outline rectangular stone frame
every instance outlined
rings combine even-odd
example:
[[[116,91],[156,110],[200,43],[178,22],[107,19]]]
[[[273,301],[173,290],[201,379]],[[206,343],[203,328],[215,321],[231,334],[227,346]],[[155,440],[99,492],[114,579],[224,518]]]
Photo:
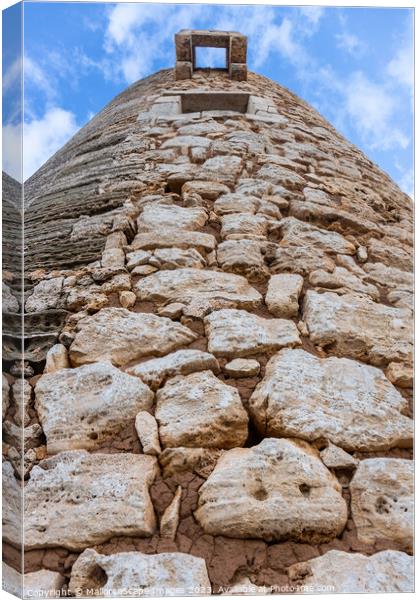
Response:
[[[175,80],[191,79],[194,71],[198,68],[196,67],[195,50],[196,47],[205,47],[226,48],[226,69],[230,78],[239,81],[243,81],[247,79],[247,66],[246,62],[247,46],[247,37],[237,32],[186,30],[182,30],[175,35],[176,57],[175,76]]]

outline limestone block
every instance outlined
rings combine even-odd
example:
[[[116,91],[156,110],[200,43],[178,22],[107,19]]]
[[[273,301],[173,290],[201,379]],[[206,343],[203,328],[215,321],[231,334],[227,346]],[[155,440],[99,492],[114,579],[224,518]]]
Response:
[[[61,369],[69,368],[70,366],[67,348],[62,344],[57,343],[50,348],[47,353],[46,358],[46,362],[44,370],[44,373],[52,373]]]
[[[259,240],[243,239],[238,240],[228,240],[220,243],[217,248],[217,262],[224,271],[233,273],[244,276],[251,282],[255,282],[265,280],[269,277],[269,270],[264,259],[267,243]]]
[[[64,299],[62,296],[62,292],[64,277],[60,276],[42,280],[34,287],[32,293],[25,302],[25,310],[28,312],[41,312],[49,309],[62,308],[64,305]]]
[[[162,149],[171,148],[178,148],[182,149],[195,148],[202,148],[209,149],[211,144],[211,140],[206,137],[195,135],[178,135],[168,139],[163,142],[160,148]]]
[[[138,251],[131,252],[127,254],[127,269],[131,271],[134,267],[142,265],[147,264],[153,253],[142,250],[136,250]]]
[[[227,130],[226,126],[214,120],[207,120],[209,121],[204,121],[180,126],[177,131],[180,136],[208,136],[214,134],[224,134]],[[192,186],[201,196],[199,189],[195,188],[195,184],[215,183],[213,182],[190,182],[185,186]],[[183,188],[183,192],[185,191]]]
[[[73,566],[68,590],[75,596],[77,590],[81,590],[84,597],[93,589],[102,590],[104,597],[115,597],[131,595],[145,597],[202,595],[211,594],[211,588],[204,559],[181,553],[143,554],[139,552],[124,552],[107,555],[100,554],[92,549],[87,549],[81,554]],[[133,590],[134,594],[129,594],[129,590]]]
[[[208,218],[207,211],[201,207],[191,208],[186,208],[175,205],[158,204],[153,203],[145,205],[143,211],[137,220],[138,229],[138,233],[146,232],[150,231],[155,232],[162,228],[174,228],[183,230],[192,231],[204,226]]]
[[[243,359],[239,358],[231,361],[225,365],[224,369],[227,375],[234,378],[254,377],[258,375],[260,370],[260,364],[257,360],[251,359]]]
[[[308,441],[327,440],[349,451],[377,451],[397,447],[406,447],[412,445],[413,433],[413,421],[400,413],[406,408],[407,402],[386,378],[381,370],[349,359],[332,357],[323,360],[301,349],[284,349],[271,358],[267,365],[264,378],[257,386],[250,399],[251,413],[260,431],[269,436],[299,437]]]
[[[349,272],[346,268],[336,267],[332,273],[322,270],[316,270],[311,273],[309,279],[309,283],[316,288],[330,289],[339,294],[354,293],[361,295],[368,295],[374,300],[378,301],[380,297],[379,291],[375,286],[364,281],[353,273]]]
[[[204,199],[214,200],[223,194],[229,193],[229,187],[219,182],[215,181],[195,180],[197,181],[187,181],[182,187],[182,194],[197,193]],[[188,128],[209,125],[208,121],[207,123],[199,123],[186,126]]]
[[[341,469],[354,469],[358,465],[359,461],[339,447],[329,442],[326,448],[320,451],[320,456],[323,462],[328,468]]]
[[[346,504],[341,494],[341,487],[336,479],[323,464],[315,450],[305,442],[298,440],[265,438],[258,446],[250,448],[237,448],[224,453],[206,482],[200,487],[198,507],[194,515],[207,534],[239,538],[258,538],[267,541],[291,540],[316,544],[339,535],[344,528],[347,518]]]
[[[188,447],[229,448],[243,445],[247,439],[248,431],[248,417],[236,388],[226,385],[221,381],[210,371],[203,371],[185,376],[180,376],[170,379],[162,389],[158,390],[156,397],[157,402],[155,416],[159,424],[159,434],[163,447],[173,447],[184,446]]]
[[[147,537],[153,535],[157,524],[148,490],[158,471],[156,458],[147,455],[125,454],[90,454],[85,451],[68,451],[44,460],[32,469],[30,478],[25,488],[25,542],[27,549],[59,546],[76,551],[94,545],[102,543],[115,536],[132,536]]]
[[[354,254],[356,250],[355,246],[344,237],[338,233],[317,227],[309,223],[306,223],[293,217],[286,217],[280,221],[281,227],[282,239],[281,246],[295,246],[304,247],[313,246],[328,254]]]
[[[231,240],[240,239],[265,240],[269,230],[270,220],[262,215],[256,215],[245,213],[236,213],[222,216],[221,221],[222,226],[221,231],[222,238]]]
[[[354,295],[346,295],[340,296],[331,292],[320,294],[309,290],[306,294],[303,309],[303,318],[307,325],[312,342],[323,347],[327,346],[340,356],[344,355],[371,363],[376,366],[383,366],[394,361],[398,362],[407,360],[412,355],[412,319],[410,310],[391,307],[376,303],[367,298],[361,298]]]
[[[402,388],[413,388],[413,382],[414,372],[412,366],[399,363],[390,363],[387,368],[385,372],[386,376],[393,384]]]
[[[191,79],[192,75],[192,63],[189,61],[176,61],[175,72],[175,78],[176,80],[180,80]]]
[[[134,268],[131,273],[132,276],[139,276],[144,277],[153,273],[157,271],[158,267],[149,264],[145,265],[140,265]]]
[[[281,319],[267,319],[247,312],[243,310],[229,309],[224,309],[213,312],[204,319],[205,329],[208,340],[208,351],[217,356],[225,356],[230,358],[243,357],[262,352],[270,352],[288,346],[300,345],[300,337],[296,326],[292,321]]]
[[[364,263],[363,267],[367,274],[366,280],[383,286],[403,290],[412,291],[414,284],[414,276],[412,272],[403,271],[393,267],[389,267],[381,263],[369,263]]]
[[[192,231],[179,230],[173,227],[169,227],[165,229],[159,228],[159,232],[140,233],[136,235],[130,247],[133,250],[153,250],[157,248],[177,247],[178,248],[201,248],[208,252],[214,250],[216,246],[216,238],[210,234]]]
[[[256,177],[277,185],[281,185],[288,189],[295,190],[302,189],[305,184],[305,179],[295,172],[287,168],[273,164],[266,164],[261,167],[257,173]]]
[[[378,594],[391,593],[414,592],[414,559],[403,552],[388,550],[368,556],[357,553],[351,553],[335,550],[331,550],[321,556],[314,558],[302,563],[295,564],[288,568],[288,575],[294,585],[303,586],[300,592],[305,593],[324,592],[327,585],[331,592],[337,594],[374,593]]]
[[[258,306],[261,302],[261,294],[252,287],[244,277],[233,274],[214,271],[207,271],[188,268],[184,268],[173,271],[162,271],[141,280],[134,286],[137,296],[140,300],[151,301],[160,303],[179,302],[186,304],[197,303],[209,308],[215,307],[232,306],[243,308],[252,308]]]
[[[410,460],[391,458],[374,458],[361,461],[350,484],[352,514],[357,530],[357,536],[362,542],[369,543],[382,542],[398,544],[404,550],[411,552],[413,548],[414,514],[414,464]]]
[[[187,328],[167,318],[145,313],[135,313],[122,308],[106,308],[91,316],[86,317],[77,323],[76,336],[70,348],[70,361],[75,366],[100,361],[109,360],[117,366],[122,365],[146,356],[160,356],[182,346],[187,345],[196,339],[197,335]]]
[[[208,174],[209,178],[227,184],[233,184],[234,182],[241,172],[243,167],[243,162],[241,158],[237,156],[231,156],[227,155],[221,156],[219,155],[206,160],[202,166],[203,171],[203,175]]]
[[[373,238],[370,240],[368,245],[369,251],[369,259],[375,263],[383,263],[384,265],[405,271],[411,271],[413,268],[413,255],[412,248],[395,242],[390,236],[386,236],[380,240]]]
[[[125,254],[123,248],[110,248],[103,251],[101,259],[101,263],[102,267],[115,268],[121,268],[125,266]]]
[[[188,267],[187,268],[203,269],[206,265],[206,261],[200,253],[199,251],[193,248],[186,249],[172,248],[164,248],[154,250],[153,260],[158,261],[159,267],[161,269],[165,269],[169,270]]]
[[[2,282],[2,313],[18,313],[20,306],[19,302],[16,296],[19,295],[13,291],[6,283]]]
[[[141,378],[144,383],[148,385],[151,389],[155,390],[167,379],[179,375],[188,375],[197,371],[210,370],[217,374],[220,370],[217,359],[212,354],[198,350],[192,349],[179,350],[164,357],[150,360],[130,367],[126,370],[129,374]]]
[[[187,471],[198,475],[203,478],[207,478],[214,468],[219,458],[226,451],[212,448],[197,448],[179,447],[177,448],[166,448],[159,456],[159,462],[162,468],[164,477],[169,477],[177,473]]]
[[[22,525],[23,521],[22,508],[22,483],[18,482],[14,474],[14,469],[10,461],[4,460],[2,464],[2,530],[3,540],[15,546],[20,547],[22,543]]]
[[[232,132],[227,135],[225,139],[227,140],[237,148],[242,148],[250,153],[256,154],[260,154],[265,152],[266,144],[267,141],[265,136],[260,132],[256,133],[252,131],[242,131],[238,130]]]
[[[267,293],[265,299],[266,304],[270,312],[277,317],[289,318],[297,316],[299,311],[299,298],[303,285],[303,278],[297,274],[279,274],[272,275],[269,281]]]
[[[185,307],[184,303],[176,302],[166,305],[167,306],[162,306],[157,309],[157,314],[161,316],[167,317],[175,320],[180,318]]]
[[[327,271],[332,272],[335,268],[335,262],[321,249],[311,246],[281,246],[276,249],[270,264],[271,273],[281,273],[285,272],[296,273],[304,276],[317,269],[321,268]]]
[[[161,519],[160,526],[160,536],[174,541],[178,527],[179,521],[179,515],[181,503],[182,491],[182,487],[178,486],[172,501],[166,509]]]
[[[247,213],[251,216],[257,212],[260,205],[260,199],[255,196],[238,193],[228,193],[220,196],[215,202],[213,206],[214,212],[218,215],[226,215],[240,213]]]
[[[65,578],[59,572],[43,569],[41,570],[25,574],[24,581],[25,597],[31,598],[35,597],[42,598],[40,597],[48,598],[61,597],[61,591],[65,582]]]
[[[8,381],[4,374],[2,374],[2,419],[4,420],[8,410],[10,402],[9,396],[10,388]]]
[[[12,386],[12,394],[15,408],[14,421],[19,426],[28,426],[31,420],[29,410],[32,399],[32,386],[24,379],[18,379]]]
[[[161,450],[158,431],[158,426],[155,417],[147,411],[141,411],[136,415],[135,426],[144,454],[148,454],[156,456],[160,454]]]
[[[134,292],[128,291],[121,291],[119,295],[119,299],[120,305],[124,308],[131,308],[135,305],[136,301],[136,296]]]
[[[122,372],[108,363],[97,362],[72,369],[63,369],[50,374],[45,374],[38,380],[35,389],[37,413],[47,439],[47,448],[49,455],[66,450],[87,449],[94,448],[115,435],[133,421],[138,411],[151,409],[153,401],[153,394],[147,386],[138,379]]]

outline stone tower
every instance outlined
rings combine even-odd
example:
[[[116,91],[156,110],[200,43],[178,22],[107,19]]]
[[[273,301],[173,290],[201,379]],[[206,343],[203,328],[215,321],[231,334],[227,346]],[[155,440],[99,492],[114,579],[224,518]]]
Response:
[[[176,37],[176,65],[131,85],[99,113],[25,184],[26,222],[26,362],[19,372],[16,350],[10,354],[3,380],[6,454],[5,480],[10,500],[4,530],[7,570],[18,569],[19,532],[12,506],[20,491],[19,477],[24,479],[26,585],[36,588],[69,585],[71,590],[106,587],[178,590],[178,594],[222,593],[226,586],[246,595],[262,585],[277,593],[312,585],[317,592],[412,591],[412,513],[413,507],[411,390],[412,382],[412,202],[388,177],[311,107],[282,86],[246,69],[246,38],[235,32],[182,31]],[[226,48],[226,69],[197,69],[194,49],[200,45]],[[25,427],[25,457],[19,463],[19,428]],[[21,388],[15,383],[20,371],[25,377]]]

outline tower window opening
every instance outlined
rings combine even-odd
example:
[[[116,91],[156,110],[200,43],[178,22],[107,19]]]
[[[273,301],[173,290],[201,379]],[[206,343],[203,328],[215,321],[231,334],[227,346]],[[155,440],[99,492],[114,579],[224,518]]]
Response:
[[[209,68],[221,70],[228,70],[228,55],[227,48],[219,47],[209,47],[199,46],[194,48],[194,68],[197,69]]]

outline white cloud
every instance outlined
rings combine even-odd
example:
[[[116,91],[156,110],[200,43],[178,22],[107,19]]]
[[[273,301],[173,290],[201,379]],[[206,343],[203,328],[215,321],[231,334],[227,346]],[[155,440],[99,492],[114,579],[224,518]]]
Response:
[[[325,11],[324,7],[320,6],[306,6],[299,8],[300,12],[310,23],[317,26],[319,22]]]
[[[25,88],[29,84],[35,85],[38,90],[42,90],[50,100],[56,96],[56,91],[51,82],[51,79],[40,65],[29,56],[25,56],[24,61],[24,78]]]
[[[3,92],[5,92],[20,82],[22,71],[22,61],[20,56],[16,58],[6,70],[2,79]]]
[[[399,49],[396,54],[388,64],[386,70],[389,76],[393,78],[399,83],[406,86],[412,90],[414,85],[414,53],[411,45],[405,45]]]
[[[402,148],[407,148],[410,140],[395,124],[395,116],[398,109],[398,98],[383,85],[372,81],[363,73],[359,71],[353,73],[348,80],[344,88],[345,109],[356,130],[369,148],[386,150],[396,145]]]
[[[73,113],[58,107],[52,107],[39,119],[32,119],[24,123],[24,130],[23,134],[24,144],[23,169],[23,178],[26,180],[74,135],[79,128]],[[20,124],[8,124],[3,127],[3,150],[4,170],[17,180],[21,180],[20,168],[21,164],[20,154],[21,150],[21,136],[22,128]]]
[[[365,43],[354,34],[347,32],[343,32],[335,34],[335,38],[337,41],[337,47],[343,49],[351,55],[357,57],[362,56],[365,52],[367,47]]]

